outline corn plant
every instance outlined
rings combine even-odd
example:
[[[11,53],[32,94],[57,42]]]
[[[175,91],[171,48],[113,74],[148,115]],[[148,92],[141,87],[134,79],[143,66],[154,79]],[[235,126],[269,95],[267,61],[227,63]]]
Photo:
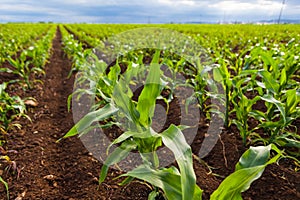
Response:
[[[7,68],[6,72],[11,73],[18,75],[27,86],[28,88],[32,88],[31,87],[30,77],[31,71],[29,67],[30,62],[28,61],[27,60],[26,53],[28,52],[24,51],[23,51],[20,56],[19,58],[15,59],[11,58],[13,57],[8,57],[9,64],[10,63],[14,68],[15,69],[11,70]]]
[[[39,40],[32,46],[27,49],[27,56],[30,60],[31,58],[31,63],[34,67],[35,68],[34,71],[38,73],[44,74],[45,73],[43,69],[47,62],[50,56],[50,50],[52,46],[52,40],[55,34],[56,29],[53,28],[48,31],[48,32],[43,38]]]
[[[160,51],[155,54],[150,66],[145,85],[139,97],[137,102],[132,100],[133,93],[128,85],[125,78],[120,78],[114,88],[113,94],[111,98],[111,102],[102,108],[87,115],[74,126],[64,137],[69,137],[77,134],[77,130],[83,131],[95,121],[108,119],[113,115],[117,114],[125,117],[123,126],[129,129],[114,141],[111,145],[120,144],[120,146],[110,153],[103,165],[98,183],[102,183],[106,177],[109,166],[117,163],[126,158],[131,151],[138,150],[143,161],[143,164],[126,174],[122,175],[127,177],[123,184],[130,182],[134,177],[149,182],[153,187],[162,189],[167,199],[200,199],[202,191],[196,184],[196,179],[192,163],[192,154],[190,146],[186,143],[185,139],[179,127],[172,125],[166,130],[159,134],[152,129],[151,127],[156,101],[165,87],[161,80],[162,71],[160,69],[159,59]],[[156,150],[163,144],[173,152],[179,167],[179,170],[174,167],[166,168],[159,168],[159,159]],[[152,200],[156,195],[156,193],[151,193]]]
[[[257,81],[257,85],[256,89],[261,96],[261,98],[265,103],[267,111],[264,113],[257,110],[252,111],[251,115],[260,122],[257,128],[263,128],[265,132],[269,134],[270,138],[266,140],[260,138],[257,140],[262,140],[266,143],[275,143],[285,147],[293,147],[299,150],[299,137],[294,133],[289,133],[289,128],[294,120],[300,117],[299,114],[299,83],[292,78],[296,73],[300,65],[296,63],[288,57],[285,65],[280,64],[282,59],[275,59],[276,57],[272,57],[275,53],[271,51],[266,52],[260,48],[253,50],[254,55],[260,54],[264,69],[259,70],[258,73],[261,81]],[[277,57],[280,57],[285,53],[276,53]]]
[[[31,75],[36,74],[45,74],[45,72],[43,68],[46,63],[48,58],[49,58],[52,39],[54,37],[54,33],[55,29],[53,28],[51,29],[50,29],[46,36],[45,36],[40,40],[36,42],[34,46],[30,46],[28,49],[24,50],[20,53],[20,56],[14,58],[10,56],[6,57],[12,67],[14,68],[12,69],[4,68],[0,68],[0,72],[4,72],[11,73],[18,75],[21,79],[20,81],[26,85],[30,90],[32,87],[33,80],[31,80]],[[37,81],[41,82],[39,80],[35,80],[33,81]],[[25,89],[25,87],[22,88]]]
[[[25,24],[3,24],[1,25],[0,42],[0,64],[6,61],[9,56],[12,57],[16,55],[21,50],[25,49],[33,43],[36,39],[38,37],[46,33],[49,28],[51,27],[50,25],[32,24],[29,25]]]
[[[127,46],[120,46],[123,39],[105,42],[106,49],[101,49],[104,53],[113,50],[128,53],[119,56],[114,66],[109,66],[92,55],[96,51],[84,50],[82,44],[98,42],[89,36],[105,39],[110,36],[135,27],[135,25],[104,25],[98,26],[95,32],[91,25],[69,25],[68,29],[72,30],[80,41],[75,40],[73,36],[63,32],[65,49],[76,64],[75,71],[82,71],[78,76],[79,83],[88,83],[87,89],[75,91],[80,95],[89,94],[96,99],[97,105],[68,132],[65,137],[85,134],[94,127],[94,122],[102,121],[101,128],[112,124],[127,128],[123,134],[113,141],[107,151],[108,156],[101,170],[99,181],[101,183],[105,180],[109,166],[116,164],[127,157],[131,151],[138,151],[143,161],[142,165],[121,176],[126,178],[120,185],[125,185],[135,178],[143,180],[151,184],[154,191],[149,194],[149,199],[154,199],[162,191],[165,198],[172,199],[195,198],[202,191],[194,183],[194,176],[189,177],[182,172],[191,165],[183,165],[180,155],[186,155],[185,161],[190,162],[190,149],[182,137],[180,126],[172,125],[159,134],[151,128],[151,122],[155,101],[161,98],[159,93],[165,89],[172,91],[172,87],[177,87],[176,83],[170,87],[163,82],[170,82],[172,78],[167,78],[160,72],[158,64],[164,64],[173,69],[173,77],[178,73],[183,73],[189,86],[193,87],[196,91],[193,97],[197,97],[201,110],[216,112],[205,103],[214,98],[220,98],[226,109],[222,114],[225,120],[225,126],[236,125],[245,144],[249,141],[266,145],[272,144],[266,147],[252,147],[244,153],[236,167],[236,171],[228,177],[212,195],[210,199],[241,199],[241,193],[249,188],[250,184],[260,176],[267,165],[276,161],[283,154],[274,146],[285,147],[290,154],[290,149],[300,149],[299,143],[300,139],[295,130],[298,125],[292,125],[299,116],[299,43],[298,26],[284,27],[292,31],[291,40],[284,31],[274,33],[277,29],[284,30],[279,27],[260,27],[263,31],[254,26],[220,26],[217,31],[213,26],[203,26],[201,31],[196,30],[194,26],[170,26],[195,38],[204,46],[215,64],[205,69],[213,72],[203,71],[203,65],[197,63],[197,67],[189,66],[185,59],[180,58],[167,51],[161,52],[162,59],[153,58],[151,66],[147,67],[143,64],[143,59],[152,55],[152,51],[139,50],[131,51],[131,40]],[[173,150],[179,169],[174,167],[164,168],[159,167],[159,160],[156,150],[163,145]],[[140,79],[144,80],[144,87],[138,99],[133,95],[132,89]],[[212,79],[221,84],[225,95],[218,95],[215,91],[222,91],[215,85],[208,82]],[[254,109],[256,103],[265,103],[266,112]],[[249,127],[249,118],[259,124],[255,127]],[[91,67],[85,63],[89,58],[96,61]],[[193,185],[190,190],[184,187],[184,182]],[[278,153],[270,160],[270,150]],[[255,132],[263,130],[264,137]],[[209,91],[210,87],[214,87],[213,92]],[[117,123],[114,119],[123,119]],[[188,173],[193,174],[190,167]],[[173,99],[169,96],[167,102]]]
[[[154,199],[160,194],[159,189],[163,192],[163,196],[167,199],[202,199],[202,191],[196,184],[196,179],[192,163],[192,152],[190,147],[186,142],[180,127],[171,125],[165,130],[160,133],[155,132],[151,127],[156,101],[165,87],[162,81],[163,74],[160,68],[159,59],[159,52],[155,53],[150,67],[146,68],[148,71],[144,87],[137,101],[132,100],[133,93],[130,88],[128,80],[132,77],[132,72],[128,69],[120,78],[116,79],[120,73],[118,64],[111,69],[114,74],[106,83],[114,79],[113,92],[106,96],[107,100],[106,105],[89,113],[80,120],[64,137],[65,138],[80,134],[86,134],[94,122],[102,121],[108,124],[116,115],[120,118],[125,118],[119,126],[127,128],[123,134],[113,141],[107,150],[108,156],[102,167],[99,179],[99,184],[103,183],[107,175],[109,167],[116,164],[124,159],[133,151],[138,151],[143,161],[141,165],[121,176],[126,178],[120,185],[127,184],[136,178],[148,182],[153,186],[153,190],[149,195],[149,199]],[[212,196],[211,199],[223,199],[234,194],[237,200],[243,191],[247,190],[252,182],[260,177],[265,167],[278,159],[281,154],[268,161],[271,149],[276,150],[274,146],[251,148],[245,152],[237,166],[236,172],[229,176],[219,188]],[[173,166],[166,168],[159,167],[159,158],[156,150],[163,145],[170,149],[173,153],[179,169]],[[115,145],[119,146],[110,151],[111,147]],[[104,76],[105,65],[101,70]],[[234,183],[228,184],[234,179]],[[107,86],[100,85],[105,89]],[[244,177],[238,180],[237,177]]]
[[[230,112],[230,103],[232,99],[232,89],[233,85],[232,84],[232,80],[231,75],[227,67],[227,61],[222,59],[220,59],[218,67],[213,69],[214,76],[214,80],[217,82],[221,83],[224,89],[225,101],[225,108],[224,121],[224,125],[227,129],[231,124],[229,116]]]
[[[230,112],[230,114],[235,114],[235,119],[232,120],[232,123],[235,124],[240,132],[244,145],[246,145],[247,140],[252,131],[253,130],[249,130],[249,126],[248,123],[251,111],[253,106],[257,101],[261,100],[260,96],[257,96],[255,93],[256,90],[253,90],[254,86],[255,86],[256,70],[243,70],[239,75],[235,76],[232,80],[233,89],[232,96],[232,102],[233,108]],[[252,99],[246,96],[247,93],[254,95],[256,97],[252,98]]]
[[[24,101],[18,96],[10,96],[5,90],[7,86],[7,85],[6,81],[0,85],[0,111],[1,115],[0,120],[0,130],[2,134],[6,134],[7,132],[8,131],[14,127],[20,128],[22,126],[18,123],[14,123],[14,122],[17,118],[24,117],[30,120],[30,118],[25,114],[26,110],[26,107]]]
[[[79,71],[85,63],[91,54],[91,50],[89,49],[84,50],[83,45],[80,41],[74,39],[74,35],[68,33],[66,29],[62,26],[60,26],[60,30],[61,30],[63,36],[62,41],[63,45],[63,49],[68,58],[72,58],[72,70],[70,71],[69,78],[72,72],[74,72]]]
[[[236,200],[241,200],[242,198],[241,193],[249,189],[252,182],[260,178],[263,172],[267,165],[277,162],[279,158],[283,156],[282,152],[274,145],[268,145],[270,146],[265,146],[251,147],[242,155],[235,167],[235,172],[230,175],[220,184],[218,188],[211,196],[210,200],[229,200],[227,199]],[[271,150],[276,151],[277,155],[270,159],[270,154]]]
[[[261,99],[265,101],[265,104],[268,110],[266,114],[260,111],[255,110],[250,113],[254,118],[258,119],[260,123],[257,128],[262,128],[267,131],[270,136],[266,141],[261,138],[257,140],[262,140],[266,143],[274,143],[280,146],[285,147],[292,147],[300,150],[300,137],[295,133],[288,132],[292,122],[298,118],[300,118],[299,111],[300,97],[299,93],[294,89],[285,91],[285,98],[281,101],[276,99],[270,95],[264,95]],[[273,116],[268,115],[269,112],[273,113]]]

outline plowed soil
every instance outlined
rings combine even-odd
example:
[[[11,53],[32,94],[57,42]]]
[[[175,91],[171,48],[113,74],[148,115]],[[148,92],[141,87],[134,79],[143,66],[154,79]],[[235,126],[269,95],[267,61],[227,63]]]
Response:
[[[37,107],[28,110],[33,123],[24,120],[22,130],[13,132],[9,135],[7,148],[16,151],[8,154],[12,160],[16,162],[18,171],[10,170],[3,165],[1,170],[2,176],[9,184],[10,199],[23,200],[43,199],[48,200],[70,200],[125,199],[147,199],[150,189],[147,185],[139,181],[134,181],[127,186],[121,188],[113,178],[121,174],[121,172],[111,169],[105,182],[98,187],[98,177],[102,164],[87,151],[79,139],[75,137],[56,143],[74,124],[72,113],[67,111],[67,97],[73,90],[74,76],[67,78],[72,64],[64,55],[61,43],[61,34],[59,28],[53,41],[52,57],[46,67],[46,76],[42,78],[43,84],[39,84],[26,95],[34,97],[39,103]],[[246,149],[242,144],[241,140],[236,130],[227,130],[222,133],[216,146],[204,160],[208,164],[206,165],[194,159],[194,167],[196,172],[198,185],[204,190],[203,199],[209,199],[209,195],[214,191],[225,177],[234,171],[234,167],[239,158]],[[253,200],[264,199],[273,200],[295,200],[300,199],[300,173],[295,171],[293,162],[286,160],[282,160],[279,165],[274,164],[267,167],[262,177],[254,183],[248,191],[243,194],[244,199]],[[207,131],[207,125],[203,119],[200,123],[197,136],[192,145],[193,151],[197,154]],[[6,199],[6,194],[4,187],[0,185],[0,199]],[[211,167],[213,173],[209,173],[207,165]],[[172,115],[168,120],[172,121]]]

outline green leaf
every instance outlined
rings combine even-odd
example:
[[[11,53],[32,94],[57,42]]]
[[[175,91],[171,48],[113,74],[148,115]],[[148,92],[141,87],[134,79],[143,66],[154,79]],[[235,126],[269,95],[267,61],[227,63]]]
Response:
[[[287,75],[286,70],[284,67],[281,72],[280,81],[280,85],[283,86],[287,83]]]
[[[11,65],[17,69],[19,69],[19,68],[21,65],[16,58],[16,60],[12,59],[14,58],[8,57],[8,60]]]
[[[172,167],[165,169],[156,170],[148,168],[142,165],[123,175],[121,176],[130,176],[139,179],[143,180],[153,185],[162,189],[169,200],[173,200],[182,199],[181,193],[180,176],[178,173],[176,168]]]
[[[300,101],[300,99],[297,95],[297,93],[296,89],[291,89],[293,90],[288,90],[286,93],[287,100],[286,101],[286,112],[289,114],[291,114],[296,111],[296,108],[297,106]]]
[[[276,65],[273,58],[272,57],[268,52],[265,52],[260,49],[259,54],[261,57],[263,61],[266,66],[271,66],[275,68],[276,68]]]
[[[109,146],[107,151],[109,151],[109,148],[113,145],[120,143],[130,138],[130,137],[144,139],[154,137],[161,137],[152,130],[154,129],[147,129],[146,131],[140,132],[129,131],[125,132],[122,134],[112,142]]]
[[[136,125],[139,125],[139,121],[140,115],[129,95],[127,94],[127,90],[130,90],[126,84],[123,80],[119,80],[121,81],[119,83],[115,85],[113,95],[112,97],[114,101],[117,106],[127,118],[130,121]]]
[[[157,196],[158,197],[159,196],[159,192],[155,191],[152,191],[148,196],[148,200],[155,200]]]
[[[70,137],[74,136],[78,134],[86,129],[90,126],[92,125],[92,123],[104,120],[109,118],[119,110],[110,104],[107,104],[107,105],[100,109],[89,113],[86,115],[76,124],[69,130],[67,134],[64,135],[62,139]],[[60,140],[57,141],[60,141],[61,139]]]
[[[134,177],[126,177],[122,182],[117,185],[123,186],[127,184],[128,184],[134,180]],[[116,177],[115,179],[119,178],[120,177]]]
[[[116,65],[110,68],[110,71],[107,76],[111,81],[113,84],[113,86],[116,82],[121,71],[121,69],[118,63]]]
[[[257,166],[259,167],[254,167],[246,169],[242,169],[235,172],[226,178],[212,195],[210,199],[211,200],[242,200],[242,198],[241,193],[249,188],[251,183],[257,179],[261,176],[265,167],[263,166]]]
[[[194,172],[193,167],[192,152],[190,147],[187,143],[180,129],[174,125],[171,125],[167,130],[162,133],[161,134],[162,139],[165,146],[169,148],[173,153],[178,164],[180,171],[181,176],[182,198],[184,200],[188,200],[193,199],[193,197],[196,193],[201,196],[202,190],[201,192],[200,188],[195,190],[198,186],[196,184],[196,176]]]
[[[242,200],[241,193],[249,189],[251,183],[260,178],[266,166],[270,164],[274,163],[278,160],[281,155],[281,153],[275,145],[271,145],[264,147],[265,146],[259,147],[250,147],[242,156],[236,166],[236,171],[229,176],[223,181],[215,192],[211,196],[210,200]],[[270,154],[271,149],[276,151],[278,153],[276,156],[269,160]]]
[[[275,122],[271,121],[262,122],[256,127],[270,129],[280,127],[282,127],[283,123],[283,120],[280,120]]]
[[[7,68],[0,68],[0,73],[5,73],[3,72],[8,73],[13,73],[13,71]]]
[[[9,188],[7,182],[3,180],[1,176],[0,177],[0,182],[5,186],[7,195],[7,199],[9,199]]]
[[[124,159],[128,156],[130,152],[136,148],[136,144],[132,141],[124,141],[121,146],[116,148],[107,158],[104,163],[101,169],[101,171],[99,179],[99,184],[101,184],[105,179],[106,178],[109,167],[110,166],[119,162]]]
[[[262,71],[259,72],[259,73],[263,78],[264,84],[265,82],[266,89],[271,91],[273,94],[277,94],[279,91],[279,87],[280,87],[273,75],[269,72],[264,70]]]
[[[219,82],[223,81],[223,77],[220,71],[220,68],[214,68],[213,71],[213,76],[215,81]]]
[[[260,98],[265,101],[273,104],[277,107],[281,114],[283,118],[284,122],[285,125],[286,123],[286,116],[285,109],[282,103],[274,98],[272,95],[268,94],[266,95],[265,95],[262,97]]]
[[[160,50],[156,50],[152,60],[151,63],[152,64],[159,64],[159,60],[161,51]]]
[[[143,165],[142,165],[127,173],[128,174],[120,175],[123,176],[128,176],[135,177],[135,178],[143,180],[157,187],[161,188],[164,192],[167,199],[172,200],[183,199],[181,191],[180,179],[180,175],[177,169],[173,166],[167,169],[164,169],[166,168],[156,170],[148,168]],[[202,192],[197,185],[194,185],[194,188],[195,192],[193,196],[192,194],[190,200],[201,200],[201,194]]]
[[[256,119],[257,120],[261,122],[267,118],[266,114],[265,113],[258,110],[251,110],[253,111],[249,112],[249,115]]]
[[[239,160],[239,161],[236,166],[236,171],[241,169],[246,168],[254,167],[260,165],[264,165],[268,160],[270,156],[271,145],[270,147],[270,145],[266,147],[262,146],[254,147],[250,147],[249,150],[246,151]]]
[[[293,139],[287,137],[283,135],[284,136],[278,137],[276,137],[275,142],[276,143],[283,147],[288,147],[300,149],[300,141]]]
[[[140,115],[140,123],[144,125],[145,127],[149,127],[151,123],[151,120],[154,115],[156,100],[159,95],[160,95],[162,88],[160,80],[160,73],[161,73],[160,69],[160,65],[155,63],[150,66],[150,68],[149,73],[146,80],[146,83],[138,99],[137,110],[139,111]]]

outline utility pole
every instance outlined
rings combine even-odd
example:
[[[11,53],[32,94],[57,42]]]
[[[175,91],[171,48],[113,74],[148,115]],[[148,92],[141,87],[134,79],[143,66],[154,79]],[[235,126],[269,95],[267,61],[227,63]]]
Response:
[[[287,0],[283,0],[282,5],[279,16],[278,20],[278,24],[280,24],[281,19],[283,11],[286,1]]]

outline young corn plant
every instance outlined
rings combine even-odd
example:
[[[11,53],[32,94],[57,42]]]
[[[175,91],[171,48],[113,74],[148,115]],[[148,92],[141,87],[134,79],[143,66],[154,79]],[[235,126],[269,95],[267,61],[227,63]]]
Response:
[[[147,182],[153,186],[153,190],[149,195],[149,199],[155,199],[163,190],[163,195],[165,199],[202,199],[202,191],[196,184],[196,179],[192,163],[192,152],[190,147],[186,142],[179,126],[171,125],[165,130],[160,133],[155,132],[151,127],[156,101],[165,88],[165,84],[163,80],[163,74],[160,68],[159,59],[159,53],[155,53],[151,66],[142,70],[148,70],[144,87],[136,101],[132,100],[133,94],[129,85],[138,73],[131,70],[137,69],[129,64],[125,73],[120,76],[120,68],[118,63],[110,69],[111,71],[107,74],[105,64],[101,65],[97,75],[102,74],[98,86],[102,96],[106,98],[106,105],[96,110],[92,111],[85,116],[64,136],[64,138],[87,133],[94,122],[100,121],[107,123],[116,116],[126,119],[121,121],[123,124],[117,123],[122,128],[126,127],[125,132],[112,142],[107,150],[108,156],[102,167],[99,179],[99,184],[103,183],[106,178],[109,167],[118,163],[124,159],[133,151],[138,151],[142,159],[142,164],[134,169],[120,176],[127,178],[119,184],[123,185],[127,184],[136,178]],[[282,154],[273,144],[266,147],[252,147],[243,154],[239,162],[236,166],[236,171],[225,179],[219,187],[213,194],[210,199],[215,200],[242,199],[241,193],[249,189],[251,183],[261,176],[266,166],[277,161]],[[156,150],[163,145],[172,151],[179,167],[179,169],[173,166],[166,168],[161,168],[159,158]],[[277,155],[270,159],[270,150],[277,152]],[[119,146],[110,151],[111,147],[115,145]],[[105,89],[105,96],[101,89]],[[241,114],[242,119],[245,115]]]
[[[194,69],[186,70],[185,73],[189,77],[187,81],[188,85],[194,88],[195,93],[193,94],[198,100],[201,111],[205,112],[209,110],[205,104],[208,99],[209,95],[208,94],[208,89],[207,87],[209,82],[208,81],[210,78],[208,72],[213,69],[212,68],[207,66],[206,67],[204,71],[204,66],[201,64],[199,60],[196,62],[196,66]],[[192,101],[193,97],[192,97],[188,99],[188,101]]]
[[[250,147],[241,157],[235,167],[235,172],[230,175],[221,183],[216,191],[214,191],[209,200],[243,200],[241,193],[249,189],[252,182],[253,182],[262,176],[265,168],[269,165],[275,163],[282,157],[284,157],[283,153],[274,145],[270,145],[266,146]],[[271,158],[271,151],[276,152],[276,155]]]
[[[278,52],[266,51],[260,48],[257,48],[252,51],[253,56],[257,56],[256,61],[260,58],[260,62],[262,63],[263,69],[258,70],[259,79],[256,83],[255,89],[259,94],[261,100],[265,103],[266,113],[258,110],[254,110],[250,112],[250,116],[260,122],[257,128],[261,128],[270,136],[267,138],[259,137],[253,141],[261,141],[266,144],[273,143],[285,148],[286,147],[290,147],[298,150],[298,155],[300,150],[299,136],[291,131],[292,124],[296,119],[300,117],[299,112],[299,84],[295,79],[295,75],[299,67],[299,64],[295,63],[293,57],[287,57],[283,65],[281,56],[286,54]],[[260,56],[256,55],[260,54]]]
[[[135,178],[146,181],[153,186],[154,190],[148,197],[154,199],[159,194],[155,188],[159,188],[163,191],[163,195],[168,199],[201,199],[201,190],[196,184],[196,177],[193,170],[192,153],[190,146],[187,143],[180,128],[174,125],[171,126],[161,133],[155,132],[151,127],[156,101],[165,87],[161,79],[162,75],[159,62],[160,51],[157,51],[149,68],[144,87],[137,101],[132,100],[133,94],[126,79],[122,77],[115,83],[113,94],[111,98],[111,102],[99,109],[88,114],[77,123],[63,138],[72,136],[87,129],[93,122],[108,119],[115,115],[122,116],[126,119],[123,122],[122,127],[127,127],[126,131],[114,141],[111,145],[119,144],[119,147],[112,151],[108,156],[101,170],[99,181],[100,184],[105,180],[109,167],[119,162],[127,157],[131,151],[136,150],[138,151],[143,161],[142,165],[123,175],[127,177],[121,184],[127,184]],[[179,167],[179,170],[173,166],[168,168],[159,168],[159,159],[156,150],[163,145],[164,145],[172,151]],[[128,70],[123,77],[126,77],[126,73],[131,73]]]
[[[273,143],[283,147],[298,149],[298,154],[299,156],[300,144],[300,139],[299,135],[295,132],[291,132],[289,128],[292,127],[292,122],[299,118],[300,118],[300,111],[299,113],[300,105],[300,93],[295,89],[291,89],[286,91],[285,92],[285,97],[280,100],[275,99],[272,95],[265,95],[260,98],[264,101],[267,108],[267,112],[266,113],[256,110],[252,111],[251,114],[254,118],[258,119],[260,123],[258,128],[262,128],[268,133],[270,137],[266,139],[259,138],[258,140],[263,140],[264,143]],[[273,113],[273,117],[269,115],[270,112]]]
[[[252,106],[261,98],[257,96],[253,99],[248,99],[244,94],[240,94],[238,98],[239,98],[238,102],[234,101],[233,102],[234,107],[234,111],[236,115],[236,119],[233,119],[233,124],[235,124],[240,132],[243,142],[244,146],[245,144],[246,146],[247,140],[251,132],[249,129],[248,121],[250,116],[249,114],[252,110]]]
[[[11,58],[13,57],[8,57],[9,64],[10,63],[14,68],[15,69],[11,70],[7,68],[6,71],[6,72],[11,73],[18,75],[21,79],[22,82],[25,83],[28,88],[31,88],[30,75],[31,71],[30,73],[29,65],[30,63],[31,62],[27,61],[27,53],[28,52],[24,51],[20,54],[20,57],[15,59]],[[23,89],[25,89],[24,87]]]
[[[20,81],[25,84],[26,87],[23,87],[24,91],[26,88],[31,89],[32,87],[33,81],[29,78],[31,78],[31,74],[36,73],[40,74],[44,74],[45,73],[43,69],[39,67],[31,66],[33,61],[31,60],[29,60],[29,56],[34,56],[34,51],[26,50],[24,50],[20,55],[20,57],[15,59],[11,58],[13,57],[8,57],[8,60],[12,67],[14,67],[14,69],[13,70],[6,68],[2,70],[0,70],[8,73],[12,73],[18,75],[21,79]]]
[[[224,125],[227,129],[229,127],[231,123],[229,115],[230,113],[230,103],[232,99],[232,87],[233,87],[231,75],[227,67],[228,66],[227,61],[223,59],[219,59],[219,63],[221,63],[221,64],[217,66],[220,66],[213,69],[213,76],[215,81],[221,83],[224,89],[225,101],[225,108],[224,121]]]
[[[2,68],[0,68],[0,72],[4,72],[11,73],[18,75],[21,79],[20,81],[27,87],[23,87],[24,91],[27,88],[31,89],[32,87],[33,81],[38,82],[42,82],[39,80],[30,80],[32,74],[45,74],[45,72],[43,68],[46,63],[48,58],[49,58],[52,39],[53,38],[55,29],[51,28],[48,32],[46,36],[36,42],[34,45],[23,51],[21,53],[19,57],[13,58],[10,56],[7,57],[7,59],[10,64],[14,69]]]
[[[229,112],[235,114],[235,119],[232,120],[232,123],[235,124],[240,132],[244,145],[246,145],[247,140],[252,131],[250,129],[249,131],[249,127],[248,123],[251,111],[254,104],[261,99],[260,96],[255,96],[255,97],[251,99],[246,96],[247,92],[250,93],[255,91],[256,90],[253,91],[253,86],[252,82],[255,82],[256,72],[255,70],[245,70],[236,76],[232,79],[233,88],[232,97],[232,101],[233,109]]]
[[[283,120],[283,125],[285,125],[290,121],[286,118],[291,114],[295,112],[291,111],[288,113],[285,112],[284,103],[287,110],[295,108],[298,104],[298,94],[297,90],[299,89],[299,85],[294,85],[289,84],[292,73],[288,76],[285,68],[279,71],[280,77],[276,78],[275,74],[261,69],[258,73],[262,80],[263,81],[257,83],[260,87],[264,89],[265,92],[261,93],[262,99],[266,102],[267,112],[267,118],[270,121],[276,117],[276,113],[280,113]],[[291,101],[295,101],[295,105],[291,106]]]
[[[28,117],[25,113],[26,111],[26,107],[24,101],[18,96],[10,96],[5,90],[7,86],[7,82],[5,82],[1,84],[0,85],[0,132],[3,134],[7,134],[8,131],[14,127],[20,128],[22,126],[18,123],[14,123],[15,119],[22,117],[24,117],[30,120],[29,115]]]

